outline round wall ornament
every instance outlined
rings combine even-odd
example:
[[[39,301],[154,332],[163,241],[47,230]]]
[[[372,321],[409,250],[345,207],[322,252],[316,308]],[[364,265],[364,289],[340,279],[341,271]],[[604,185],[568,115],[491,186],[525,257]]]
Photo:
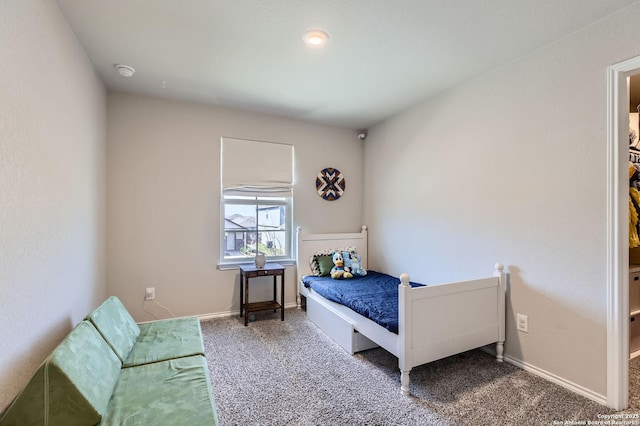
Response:
[[[336,200],[342,196],[345,190],[346,184],[344,177],[340,171],[334,168],[324,168],[318,175],[316,179],[316,189],[319,195],[324,199],[328,201],[332,201]]]

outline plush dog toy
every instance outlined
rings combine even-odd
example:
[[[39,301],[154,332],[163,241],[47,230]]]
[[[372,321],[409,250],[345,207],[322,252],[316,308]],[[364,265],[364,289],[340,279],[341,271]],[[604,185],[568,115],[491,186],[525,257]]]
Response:
[[[344,261],[343,257],[341,253],[335,250],[332,255],[332,259],[335,266],[331,269],[330,274],[332,278],[337,279],[351,278],[354,276],[350,272],[346,271],[344,267]]]
[[[365,276],[368,272],[361,265],[361,258],[359,254],[352,252],[350,253],[347,252],[343,253],[344,263],[345,270],[350,272],[354,276]]]

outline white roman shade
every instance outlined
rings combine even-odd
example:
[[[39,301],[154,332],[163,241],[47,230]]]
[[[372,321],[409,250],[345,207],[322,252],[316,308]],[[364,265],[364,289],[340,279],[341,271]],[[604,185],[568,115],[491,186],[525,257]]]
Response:
[[[291,196],[293,185],[293,146],[285,144],[229,138],[223,137],[221,141],[221,174],[222,190],[224,195],[269,196]]]

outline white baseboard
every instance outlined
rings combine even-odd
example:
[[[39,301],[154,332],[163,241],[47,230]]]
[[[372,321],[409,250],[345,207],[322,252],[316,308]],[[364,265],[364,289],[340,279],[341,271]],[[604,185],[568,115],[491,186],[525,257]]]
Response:
[[[580,385],[574,383],[554,374],[513,357],[505,354],[504,356],[504,360],[509,363],[524,370],[565,388],[571,391],[594,401],[603,405],[607,405],[607,397],[597,393]],[[480,348],[481,350],[494,356],[496,355],[495,349],[495,345],[488,345]]]
[[[235,315],[239,315],[239,311],[229,311],[225,312],[213,313],[197,315],[200,321],[203,321],[216,318],[220,318],[227,317]]]
[[[239,315],[239,311],[225,311],[227,312],[210,313],[197,315],[200,321],[208,320],[210,319],[227,317],[237,315]],[[292,302],[294,303],[285,304],[285,309],[297,307],[297,306],[296,302]]]
[[[504,360],[509,363],[549,381],[596,402],[603,405],[607,406],[607,397],[556,375],[508,355],[504,355]]]

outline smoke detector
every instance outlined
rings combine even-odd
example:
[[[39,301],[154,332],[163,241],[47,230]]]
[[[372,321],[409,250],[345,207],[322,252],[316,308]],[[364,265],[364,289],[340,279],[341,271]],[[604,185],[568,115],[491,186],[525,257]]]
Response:
[[[135,72],[135,69],[129,66],[125,65],[117,64],[115,67],[117,71],[120,76],[128,78],[133,76]]]

